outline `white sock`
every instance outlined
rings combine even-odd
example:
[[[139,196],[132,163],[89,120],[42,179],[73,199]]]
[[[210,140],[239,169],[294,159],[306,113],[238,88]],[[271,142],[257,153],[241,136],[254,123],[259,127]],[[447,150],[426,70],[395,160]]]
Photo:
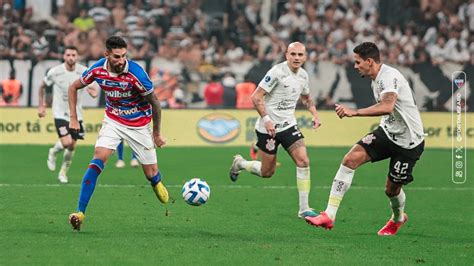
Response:
[[[302,211],[308,210],[310,209],[308,201],[310,189],[311,188],[310,171],[310,167],[303,167],[305,168],[296,167],[297,186],[299,195],[299,210]]]
[[[335,220],[337,211],[344,195],[351,185],[355,170],[349,168],[341,164],[339,169],[333,181],[333,182],[329,198],[327,207],[325,211],[332,220]]]
[[[250,161],[244,160],[240,163],[240,167],[255,175],[260,176],[261,176],[261,162],[259,161]]]
[[[406,196],[403,190],[404,189],[401,189],[399,195],[389,198],[390,200],[390,204],[393,212],[392,219],[393,221],[398,222],[402,222],[403,220],[403,216],[406,199]]]
[[[53,151],[55,155],[56,154],[64,150],[64,148],[61,142],[61,141],[58,140],[53,147]]]
[[[71,151],[67,149],[65,149],[63,157],[63,160],[62,165],[60,170],[60,174],[65,175],[66,175],[72,163],[72,159],[74,155],[74,151]]]

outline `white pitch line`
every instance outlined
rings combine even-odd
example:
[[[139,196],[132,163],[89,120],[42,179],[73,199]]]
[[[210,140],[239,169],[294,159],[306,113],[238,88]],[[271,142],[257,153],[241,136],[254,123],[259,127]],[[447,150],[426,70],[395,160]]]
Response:
[[[211,187],[214,187],[226,189],[296,189],[296,186],[261,186],[239,185],[215,185]],[[403,189],[410,190],[433,191],[441,190],[446,191],[474,191],[474,187],[406,187]],[[80,187],[80,184],[1,184],[0,182],[0,187],[63,187],[67,186],[70,187]],[[97,187],[110,188],[133,188],[148,187],[148,184],[138,185],[122,185],[102,184],[98,184]],[[350,190],[382,190],[385,188],[381,187],[357,186],[351,186]],[[312,189],[326,189],[328,190],[332,187],[328,186],[316,186]],[[176,188],[180,188],[182,185],[167,185],[167,187]]]

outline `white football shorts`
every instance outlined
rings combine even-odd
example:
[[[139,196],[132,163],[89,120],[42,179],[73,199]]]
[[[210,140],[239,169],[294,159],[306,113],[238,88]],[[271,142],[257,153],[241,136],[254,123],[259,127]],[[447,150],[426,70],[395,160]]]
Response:
[[[124,126],[110,119],[105,118],[103,122],[96,142],[95,147],[104,147],[110,149],[115,150],[122,140],[125,140],[135,153],[139,162],[142,164],[157,164],[157,159],[155,145],[153,139],[151,127],[148,126],[139,128],[132,128]]]

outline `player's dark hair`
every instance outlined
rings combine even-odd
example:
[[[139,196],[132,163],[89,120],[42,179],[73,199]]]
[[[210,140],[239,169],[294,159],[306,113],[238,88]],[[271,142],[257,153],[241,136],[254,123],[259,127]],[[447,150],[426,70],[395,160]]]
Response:
[[[110,36],[106,41],[106,48],[109,52],[110,51],[113,49],[127,48],[127,44],[124,39],[118,36]]]
[[[70,45],[68,45],[64,47],[64,51],[69,50],[73,50],[78,51],[78,48],[76,46]]]
[[[378,48],[375,43],[369,42],[365,42],[360,44],[353,49],[353,52],[359,55],[362,59],[366,60],[369,58],[373,59],[376,63],[380,63],[380,53]]]

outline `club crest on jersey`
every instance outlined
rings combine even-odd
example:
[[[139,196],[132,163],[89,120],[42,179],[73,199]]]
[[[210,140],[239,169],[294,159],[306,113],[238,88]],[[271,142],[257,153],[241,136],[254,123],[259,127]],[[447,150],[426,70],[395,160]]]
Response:
[[[372,135],[374,134],[370,134],[366,136],[362,139],[362,141],[363,143],[369,145],[376,139],[376,136]]]
[[[273,151],[275,148],[275,140],[273,139],[267,139],[267,141],[266,146],[265,146],[268,151]]]
[[[456,85],[459,90],[464,84],[464,80],[460,78],[458,78],[454,80],[454,82]]]
[[[129,83],[127,82],[119,82],[119,87],[123,90],[125,90],[128,86]]]

